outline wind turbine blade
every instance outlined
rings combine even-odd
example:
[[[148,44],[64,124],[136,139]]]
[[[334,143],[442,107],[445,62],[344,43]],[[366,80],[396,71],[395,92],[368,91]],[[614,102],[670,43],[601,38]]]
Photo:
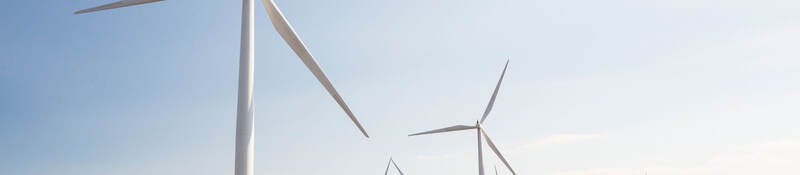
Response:
[[[496,164],[494,167],[494,169],[496,173],[496,175],[499,175]]]
[[[390,159],[391,162],[399,173],[401,174],[399,175],[404,175],[404,174],[400,169],[396,163],[395,161],[391,160]]]
[[[162,1],[164,0],[122,0],[116,2],[103,5],[87,9],[81,10],[74,12],[74,14],[80,14],[92,12],[105,10],[124,7],[142,4],[150,3],[155,2]]]
[[[392,158],[390,158],[390,160],[388,162],[387,166],[385,170],[385,174],[383,175],[388,175],[388,171],[392,163]]]
[[[457,131],[478,128],[474,126],[460,125],[455,125],[457,126],[453,126],[439,129],[423,132],[412,134],[408,136],[413,136],[429,134],[446,132]]]
[[[512,169],[510,165],[507,161],[502,155],[498,149],[488,135],[485,130],[483,128],[479,130],[483,133],[484,138],[485,138],[487,143],[493,151],[500,159],[512,173],[514,175],[516,175],[515,171]]]
[[[334,87],[311,54],[295,32],[273,0],[262,0],[262,3],[266,9],[267,12],[273,25],[277,31],[284,40],[293,50],[307,67],[339,105],[363,134],[367,139],[369,136],[363,127]]]
[[[482,117],[480,121],[481,125],[485,121],[488,115],[491,111],[492,109],[500,88],[502,82],[507,69],[508,64],[510,60],[507,60],[507,61],[500,77],[498,83],[497,83],[489,102]]]

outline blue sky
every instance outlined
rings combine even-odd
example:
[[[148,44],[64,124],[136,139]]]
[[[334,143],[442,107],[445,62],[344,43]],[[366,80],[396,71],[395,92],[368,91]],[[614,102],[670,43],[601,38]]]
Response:
[[[796,162],[800,162],[800,118],[800,60],[800,27],[797,1],[629,0],[587,1],[448,0],[430,1],[354,1],[280,0],[276,1],[373,138],[364,139],[269,24],[259,1],[256,13],[256,174],[380,174],[391,155],[408,174],[475,174],[475,133],[468,132],[412,137],[406,134],[458,124],[471,124],[480,117],[505,60],[511,58],[508,76],[485,127],[519,174],[573,175],[639,174],[708,175],[797,174]],[[93,14],[72,15],[73,11],[109,2],[102,0],[67,1],[46,0],[40,1],[9,1],[0,8],[0,174],[46,175],[233,174],[233,145],[241,2],[175,0]],[[500,164],[494,156],[486,156],[487,165]]]

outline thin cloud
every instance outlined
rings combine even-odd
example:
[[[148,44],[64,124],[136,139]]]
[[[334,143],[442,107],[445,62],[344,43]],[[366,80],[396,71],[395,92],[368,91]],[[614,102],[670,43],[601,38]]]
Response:
[[[677,167],[666,165],[655,165],[642,167],[622,168],[596,168],[579,170],[561,171],[551,173],[551,175],[620,175],[627,174],[631,175],[644,174],[645,170],[650,175],[741,175],[764,174],[800,174],[800,170],[796,168],[796,163],[800,161],[800,139],[780,139],[754,144],[741,146],[737,150],[713,156],[702,165],[693,167]]]
[[[534,149],[550,147],[563,145],[580,143],[582,142],[606,138],[606,134],[556,134],[547,137],[524,144],[520,147],[513,149],[511,149],[510,153],[513,154],[523,153]]]

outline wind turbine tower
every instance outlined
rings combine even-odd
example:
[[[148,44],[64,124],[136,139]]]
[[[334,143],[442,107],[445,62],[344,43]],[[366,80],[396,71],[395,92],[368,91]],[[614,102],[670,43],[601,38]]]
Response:
[[[234,175],[253,175],[254,147],[254,114],[253,97],[254,63],[254,0],[242,0],[242,12],[241,35],[239,62],[238,87],[238,95],[236,119],[236,134]],[[298,56],[305,65],[335,100],[365,137],[369,137],[366,131],[358,121],[311,54],[295,32],[273,0],[262,0],[262,4],[266,10],[268,14],[273,26],[284,40]],[[163,0],[122,0],[116,2],[91,8],[78,11],[74,14],[80,14],[124,7],[150,3],[162,1]]]

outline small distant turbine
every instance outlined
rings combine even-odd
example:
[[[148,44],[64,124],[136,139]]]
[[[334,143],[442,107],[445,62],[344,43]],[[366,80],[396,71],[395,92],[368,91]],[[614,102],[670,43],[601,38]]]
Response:
[[[391,165],[394,165],[395,169],[401,174],[399,175],[403,175],[405,174],[401,171],[396,163],[396,161],[395,163],[391,157],[390,158],[386,168],[385,173],[384,175],[388,175],[388,171]]]
[[[482,137],[485,138],[487,143],[492,150],[512,173],[512,174],[516,175],[515,171],[511,167],[507,161],[502,155],[499,150],[492,141],[482,126],[492,109],[500,87],[507,69],[509,61],[507,61],[501,75],[499,80],[497,83],[489,102],[481,119],[476,122],[474,126],[464,125],[458,125],[419,133],[408,135],[413,136],[430,134],[464,130],[475,129],[477,130],[478,150],[478,163],[479,175],[484,175],[483,157],[482,148]]]

